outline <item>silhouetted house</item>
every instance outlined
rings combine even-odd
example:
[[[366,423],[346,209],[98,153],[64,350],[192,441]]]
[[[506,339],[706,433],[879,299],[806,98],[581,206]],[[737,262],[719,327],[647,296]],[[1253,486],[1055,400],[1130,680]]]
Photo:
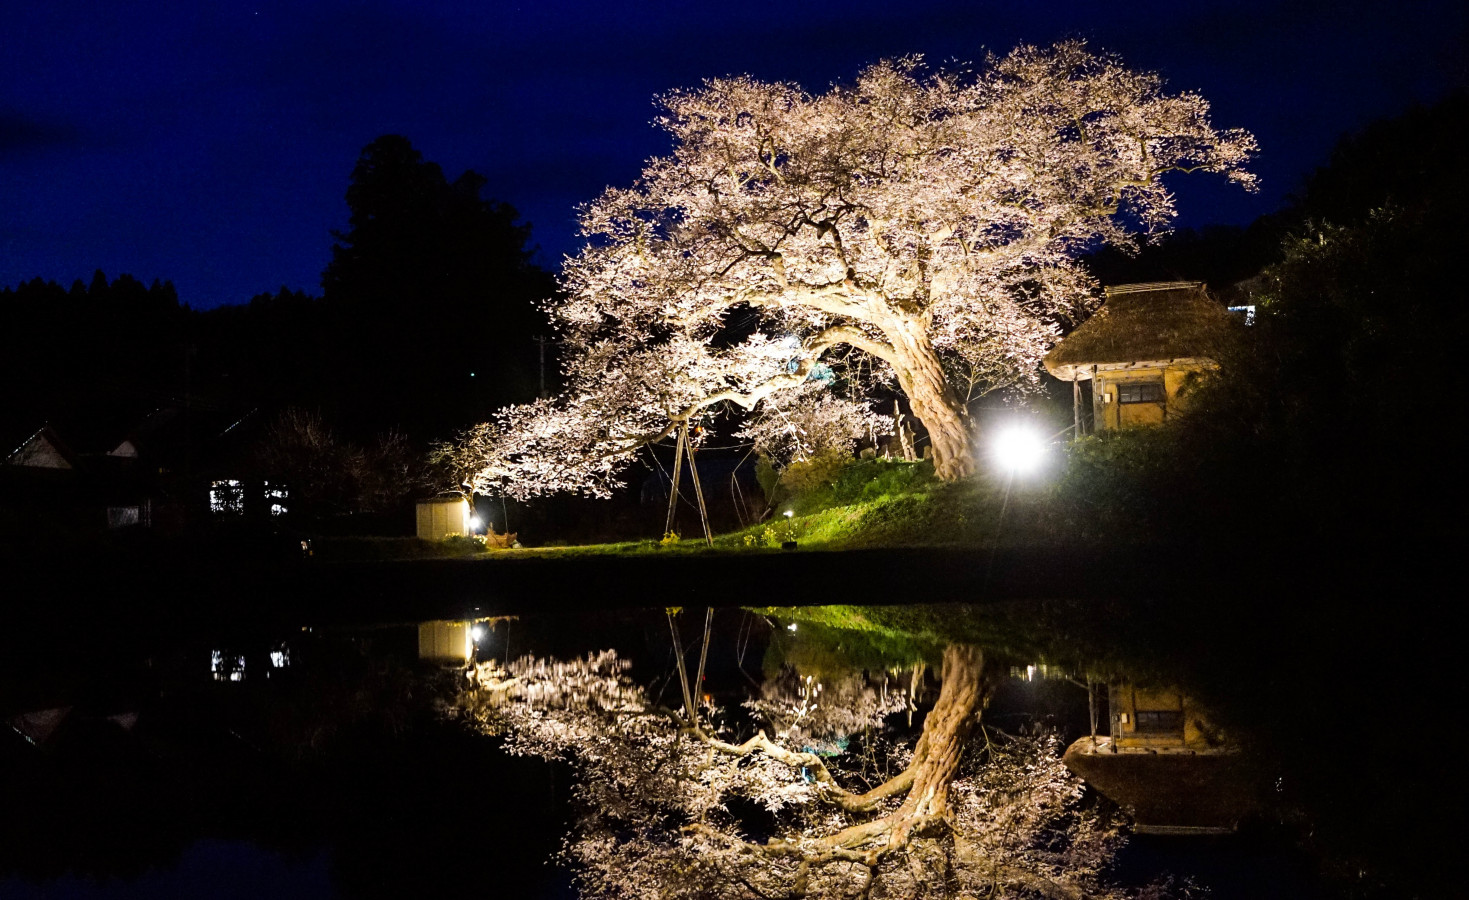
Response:
[[[62,537],[102,532],[107,527],[109,507],[119,500],[119,493],[100,476],[95,460],[74,450],[48,423],[27,429],[23,436],[5,435],[6,455],[0,461],[0,538],[16,541]]]
[[[1080,403],[1080,382],[1091,380],[1092,418],[1096,431],[1162,423],[1181,404],[1180,389],[1200,373],[1216,369],[1218,356],[1238,325],[1227,309],[1210,297],[1202,282],[1164,282],[1114,286],[1106,289],[1107,299],[1091,318],[1060,342],[1043,360],[1048,372],[1058,379],[1073,383],[1075,400]]]
[[[284,490],[238,473],[247,468],[241,463],[243,438],[234,437],[226,419],[217,412],[161,407],[141,417],[133,414],[131,427],[122,427],[124,412],[105,417],[76,415],[68,423],[36,425],[0,437],[0,536],[13,539],[49,540],[53,538],[93,536],[130,527],[153,527],[177,533],[187,533],[209,514],[214,483],[239,484],[242,501],[235,506],[268,513],[284,506]]]
[[[66,470],[77,469],[79,462],[77,455],[72,452],[49,425],[42,425],[17,446],[8,453],[4,460],[6,465],[28,468]]]

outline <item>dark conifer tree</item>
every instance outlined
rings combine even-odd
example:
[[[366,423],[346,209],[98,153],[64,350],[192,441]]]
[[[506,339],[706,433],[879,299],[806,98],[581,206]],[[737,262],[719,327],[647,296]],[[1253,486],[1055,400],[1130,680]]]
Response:
[[[545,328],[536,304],[554,291],[553,279],[531,263],[530,231],[510,205],[480,197],[486,179],[471,171],[449,182],[437,164],[425,161],[406,138],[389,134],[366,146],[354,169],[346,197],[351,212],[348,231],[338,233],[332,260],[323,274],[324,297],[335,325],[328,379],[339,402],[339,421],[359,438],[365,430],[399,427],[418,438],[442,437],[483,418],[497,406],[535,397],[537,353],[531,338]]]

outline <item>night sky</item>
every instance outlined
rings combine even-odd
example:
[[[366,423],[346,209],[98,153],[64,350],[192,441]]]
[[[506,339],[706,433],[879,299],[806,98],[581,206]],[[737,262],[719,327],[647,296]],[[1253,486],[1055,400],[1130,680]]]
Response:
[[[1183,226],[1243,224],[1278,207],[1342,134],[1466,84],[1464,3],[1460,2],[990,2],[596,2],[200,2],[86,3],[51,1],[9,4],[0,20],[0,286],[40,277],[68,284],[95,271],[173,280],[183,301],[199,309],[238,302],[282,286],[317,293],[335,230],[346,227],[346,181],[362,147],[383,133],[403,133],[451,179],[470,167],[488,177],[486,195],[512,203],[533,226],[541,264],[552,267],[576,247],[575,206],[636,177],[642,160],[667,149],[663,136],[649,125],[654,94],[716,76],[745,73],[820,90],[882,57],[921,52],[932,61],[981,59],[985,52],[1079,36],[1212,101],[1216,127],[1247,127],[1260,138],[1263,191],[1251,196],[1202,175],[1176,182]]]

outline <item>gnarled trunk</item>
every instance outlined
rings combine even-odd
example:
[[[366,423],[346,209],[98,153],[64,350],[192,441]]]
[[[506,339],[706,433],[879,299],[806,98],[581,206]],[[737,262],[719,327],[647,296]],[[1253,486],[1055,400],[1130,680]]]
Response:
[[[948,793],[962,759],[965,744],[984,698],[982,683],[983,655],[980,649],[971,645],[951,644],[944,651],[940,696],[927,717],[910,765],[894,782],[910,784],[906,798],[896,810],[878,819],[850,827],[826,839],[825,843],[835,848],[856,850],[878,844],[874,852],[879,854],[901,847],[907,843],[911,834],[943,819],[947,811]]]
[[[975,469],[967,412],[950,387],[938,356],[926,333],[915,327],[898,327],[890,335],[895,357],[893,364],[900,386],[907,397],[914,415],[928,431],[937,476],[944,481],[956,481],[971,475]]]

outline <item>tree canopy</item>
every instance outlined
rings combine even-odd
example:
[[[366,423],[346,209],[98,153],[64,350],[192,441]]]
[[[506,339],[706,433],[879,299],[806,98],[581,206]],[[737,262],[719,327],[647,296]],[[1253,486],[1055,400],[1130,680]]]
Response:
[[[650,161],[633,187],[609,189],[581,213],[587,246],[564,266],[563,300],[550,309],[564,344],[569,391],[559,404],[508,411],[484,430],[465,463],[522,495],[557,489],[604,490],[622,455],[725,403],[752,410],[774,393],[803,385],[821,364],[846,383],[895,382],[927,430],[937,471],[947,480],[965,476],[974,466],[965,399],[977,393],[1030,383],[1062,323],[1086,314],[1096,287],[1074,256],[1098,244],[1128,244],[1138,230],[1162,228],[1173,214],[1173,199],[1162,178],[1171,172],[1216,171],[1250,188],[1254,179],[1244,168],[1256,145],[1250,133],[1212,127],[1207,102],[1194,93],[1165,93],[1161,79],[1070,41],[1047,49],[1024,46],[976,71],[930,71],[918,57],[881,62],[823,95],[742,76],[664,95],[658,124],[673,137],[673,152]]]
[[[350,211],[349,230],[339,233],[321,282],[330,312],[337,365],[322,374],[343,402],[342,419],[350,426],[398,426],[414,437],[444,436],[484,416],[497,406],[532,399],[537,391],[537,351],[531,337],[547,325],[535,304],[554,293],[554,280],[531,262],[530,229],[510,205],[480,197],[487,179],[470,170],[449,182],[438,164],[426,161],[406,137],[386,134],[365,147],[353,170],[346,196]],[[384,421],[385,408],[394,418]]]

